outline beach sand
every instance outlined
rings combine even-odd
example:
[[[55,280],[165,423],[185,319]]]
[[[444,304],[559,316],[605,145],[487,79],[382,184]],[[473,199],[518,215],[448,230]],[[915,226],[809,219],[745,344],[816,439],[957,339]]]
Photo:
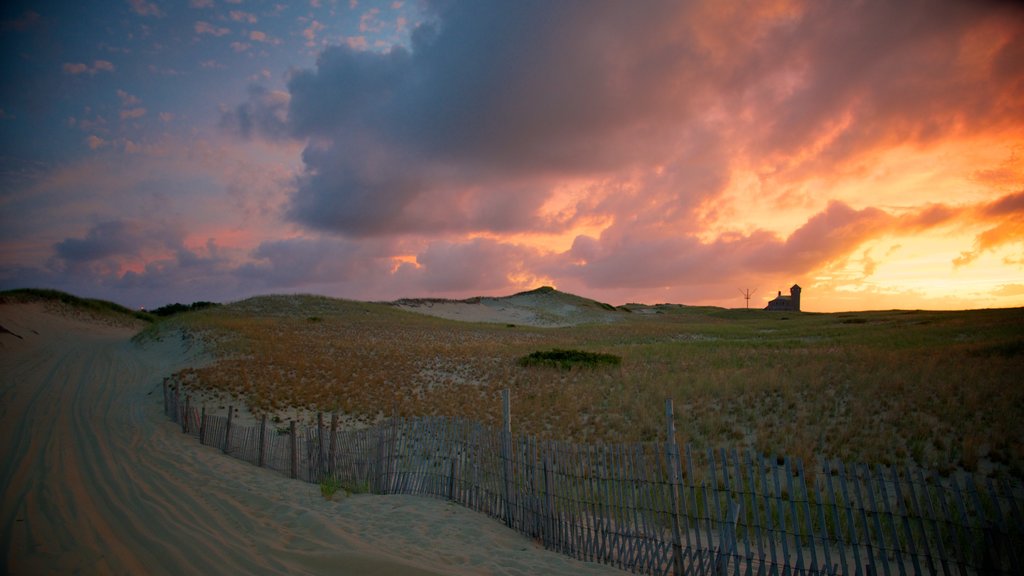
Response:
[[[162,415],[161,381],[175,370],[204,360],[177,338],[138,345],[130,340],[138,327],[115,326],[49,309],[43,304],[0,304],[0,449],[0,471],[3,571],[12,574],[436,574],[623,574],[612,567],[580,562],[545,549],[492,519],[445,501],[421,497],[356,495],[325,501],[318,488],[225,456],[214,448],[201,446]]]

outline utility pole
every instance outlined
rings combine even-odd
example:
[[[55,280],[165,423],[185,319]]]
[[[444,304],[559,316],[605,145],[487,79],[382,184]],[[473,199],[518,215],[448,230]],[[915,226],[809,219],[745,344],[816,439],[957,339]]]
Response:
[[[748,288],[747,290],[739,289],[740,293],[743,294],[746,302],[746,309],[749,309],[749,301],[752,295],[756,292],[756,288],[752,290]]]

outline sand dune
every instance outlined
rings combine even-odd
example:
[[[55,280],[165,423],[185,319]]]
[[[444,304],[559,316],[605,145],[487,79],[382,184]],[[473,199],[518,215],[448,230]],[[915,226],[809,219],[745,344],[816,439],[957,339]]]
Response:
[[[464,300],[420,299],[404,299],[389,303],[401,309],[443,318],[468,322],[495,323],[548,327],[563,327],[591,323],[608,323],[620,320],[623,314],[611,306],[544,286],[534,290],[503,297],[477,297]]]
[[[214,449],[199,445],[161,415],[160,383],[165,375],[199,358],[174,338],[140,347],[129,340],[134,330],[56,314],[39,304],[7,304],[0,309],[0,429],[0,485],[4,494],[0,516],[4,571],[13,574],[244,574],[622,574],[610,567],[581,563],[547,550],[490,519],[444,501],[404,496],[354,496],[331,502],[322,499],[318,488],[224,456]]]

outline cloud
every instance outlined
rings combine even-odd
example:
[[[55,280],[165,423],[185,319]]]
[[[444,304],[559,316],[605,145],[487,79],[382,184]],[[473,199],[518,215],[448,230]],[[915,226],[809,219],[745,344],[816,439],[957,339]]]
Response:
[[[484,293],[505,290],[516,285],[514,277],[524,272],[522,266],[525,260],[536,254],[535,250],[483,238],[477,238],[462,242],[438,241],[430,243],[424,251],[416,256],[417,268],[407,266],[399,269],[397,281],[414,285],[435,293],[458,293],[466,291],[477,291]]]
[[[196,21],[193,28],[196,33],[202,35],[204,34],[218,37],[226,35],[230,33],[230,29],[223,27],[217,27],[205,21]]]
[[[147,111],[145,108],[139,107],[135,107],[137,108],[123,109],[120,112],[120,119],[124,120],[127,119],[134,119],[139,118],[145,115]]]
[[[689,48],[684,38],[666,48],[655,42],[636,44],[642,30],[662,39],[680,35],[667,24],[675,7],[665,4],[639,15],[618,4],[601,4],[583,18],[570,6],[551,11],[533,5],[455,4],[436,27],[424,25],[413,31],[411,52],[397,46],[384,53],[333,47],[321,53],[315,70],[301,70],[291,75],[289,117],[294,135],[313,141],[304,156],[308,169],[292,205],[293,218],[314,228],[356,235],[474,229],[488,226],[474,211],[458,212],[446,222],[428,226],[412,217],[409,208],[438,195],[456,195],[478,204],[500,203],[498,194],[529,189],[527,209],[534,212],[552,193],[551,184],[560,177],[603,176],[649,158],[670,161],[678,144],[689,143],[693,150],[715,149],[715,133],[698,120],[688,125],[694,96],[685,81],[698,73],[682,66]],[[699,167],[688,157],[673,171],[688,183],[701,174],[723,174],[718,166]],[[676,72],[682,81],[652,91],[649,86]],[[647,62],[657,57],[663,68]],[[516,186],[498,186],[513,179]]]
[[[1019,32],[1022,12],[1009,4],[940,2],[927,9],[916,3],[867,2],[837,6],[811,2],[786,29],[772,32],[771,52],[773,74],[761,77],[756,95],[767,98],[756,107],[770,106],[772,115],[757,115],[768,120],[752,143],[762,155],[787,154],[802,147],[814,151],[793,168],[839,166],[876,149],[906,144],[929,146],[945,138],[1020,125],[1024,117],[1024,100],[1019,89],[1022,78],[1020,67],[1002,70],[999,55],[1020,53],[1024,42]],[[759,87],[760,82],[771,81],[767,86]]]
[[[117,90],[117,95],[121,103],[122,107],[129,107],[137,105],[141,103],[141,100],[137,97],[124,91],[125,90]]]
[[[139,15],[146,16],[162,17],[163,13],[155,3],[144,1],[146,0],[127,0],[133,12]]]
[[[1001,197],[993,201],[976,207],[974,211],[979,221],[989,225],[986,229],[975,237],[972,249],[963,252],[953,260],[955,267],[962,267],[973,262],[984,253],[1009,244],[1024,244],[1024,190]]]
[[[1020,216],[1024,215],[1024,188],[1023,190],[1006,195],[982,207],[981,211],[983,215],[991,217],[1001,217]]]
[[[257,30],[249,31],[248,39],[255,42],[267,43],[275,45],[279,45],[281,42],[281,40],[273,37],[262,31]]]
[[[306,47],[312,47],[316,45],[316,35],[326,27],[316,20],[312,20],[309,26],[304,29],[302,33],[303,36],[306,40]]]
[[[41,18],[39,13],[31,10],[26,10],[18,17],[0,22],[0,31],[8,32],[9,31],[23,31],[31,29],[41,22]]]
[[[84,63],[64,63],[61,68],[65,73],[73,75],[85,74],[94,75],[99,72],[112,72],[116,69],[111,62],[103,60],[95,60],[91,66]]]
[[[918,259],[926,237],[941,239],[944,273],[994,252],[1006,262],[1022,236],[1019,149],[1024,111],[1024,13],[1008,4],[945,1],[928,3],[873,0],[837,5],[801,0],[740,6],[707,1],[646,3],[642,9],[615,1],[562,2],[428,1],[405,13],[412,29],[394,30],[399,14],[363,6],[347,15],[365,29],[320,52],[315,64],[287,71],[285,90],[271,90],[268,71],[282,65],[277,56],[230,75],[256,82],[240,102],[221,108],[220,129],[250,141],[228,140],[190,152],[190,162],[214,162],[243,150],[282,169],[272,185],[234,176],[226,163],[196,178],[188,161],[154,177],[130,161],[125,168],[139,171],[131,192],[113,194],[107,180],[90,180],[94,195],[71,195],[80,214],[103,214],[104,226],[79,221],[42,244],[53,249],[56,269],[79,267],[98,282],[152,285],[159,280],[189,282],[189,270],[248,287],[328,290],[353,295],[507,291],[540,278],[590,294],[706,298],[726,284],[730,295],[751,276],[785,286],[835,273],[834,290],[853,277],[886,275],[897,258]],[[236,236],[250,225],[232,205],[236,200],[263,222],[230,258],[183,236],[88,260],[83,256],[136,234],[134,218],[167,213],[177,190],[189,190],[205,234],[215,235],[211,221],[231,212]],[[110,119],[109,107],[76,112],[74,145],[99,168],[102,159],[154,146],[130,119],[169,109],[126,84],[118,94],[122,124],[96,125],[99,113]],[[282,29],[257,26],[245,6],[185,18],[196,36],[224,36],[224,48],[254,56]],[[291,22],[294,41],[325,46],[324,26],[309,14]],[[63,62],[64,79],[115,71],[110,61]],[[221,68],[235,57],[230,52],[192,57],[203,68]],[[182,104],[175,125],[199,117]],[[133,201],[130,217],[110,207]],[[69,177],[63,191],[83,189]],[[191,213],[193,206],[174,205],[175,213]],[[247,193],[264,184],[274,191]]]
[[[290,132],[287,115],[289,102],[289,95],[285,92],[269,90],[259,85],[250,85],[248,101],[237,106],[232,110],[223,112],[221,116],[220,126],[224,129],[243,138],[251,138],[257,136],[276,140],[288,137]]]
[[[570,277],[582,281],[584,286],[593,289],[670,287],[682,284],[721,283],[748,276],[771,277],[786,275],[800,276],[833,262],[847,258],[868,240],[890,233],[895,228],[896,218],[876,208],[856,210],[840,202],[832,202],[821,212],[814,215],[785,239],[770,231],[756,230],[748,234],[722,234],[712,241],[704,241],[692,235],[670,233],[659,225],[649,226],[642,222],[623,222],[608,229],[598,238],[583,235],[576,238],[570,250],[550,260],[544,272],[554,277]]]
[[[780,12],[766,6],[749,12],[700,4],[654,3],[639,11],[615,2],[563,3],[555,7],[540,3],[456,2],[429,6],[426,20],[412,32],[410,46],[375,52],[339,45],[322,51],[314,69],[293,71],[288,86],[291,97],[288,116],[292,135],[311,141],[304,156],[307,170],[293,199],[290,217],[311,228],[356,236],[488,229],[488,224],[472,212],[455,212],[445,224],[430,225],[408,216],[411,207],[456,195],[486,204],[509,190],[533,189],[533,211],[554,194],[553,181],[586,177],[597,183],[613,175],[640,196],[673,213],[680,225],[695,227],[693,207],[722,193],[737,165],[761,165],[763,183],[773,187],[807,177],[808,172],[853,161],[879,146],[932,142],[944,136],[1020,123],[1024,100],[1013,88],[1020,77],[1015,68],[983,70],[963,62],[976,42],[989,51],[1014,53],[1021,41],[1003,21],[1005,11],[951,2],[927,11],[915,5],[868,2],[826,9],[817,3],[796,4]],[[605,209],[630,210],[612,200]],[[495,185],[516,178],[515,188]],[[368,26],[375,13],[364,14]]]
[[[57,258],[71,265],[113,258],[139,256],[146,247],[162,247],[179,244],[179,240],[170,235],[168,229],[154,231],[140,221],[119,219],[97,223],[81,238],[68,238],[57,243],[53,247]]]
[[[374,248],[343,240],[327,238],[296,238],[263,242],[253,253],[254,263],[242,266],[239,272],[241,276],[253,279],[262,285],[279,289],[319,283],[343,284],[361,278],[386,274],[391,264],[384,254],[375,253]]]
[[[258,19],[254,14],[247,12],[239,10],[232,10],[228,12],[230,17],[233,21],[244,22],[252,24],[256,23]]]
[[[156,306],[173,301],[208,299],[221,300],[236,298],[269,287],[281,288],[269,274],[255,280],[244,272],[238,262],[246,257],[236,249],[226,249],[211,238],[197,246],[186,246],[186,230],[176,223],[122,218],[95,223],[82,235],[65,238],[54,245],[54,256],[42,267],[24,267],[18,271],[0,268],[0,281],[7,275],[38,279],[37,285],[69,289],[78,294],[102,293],[132,305]]]
[[[781,250],[776,253],[772,246],[754,259],[777,268],[799,273],[804,273],[814,268],[853,251],[868,239],[890,231],[894,218],[876,207],[856,210],[840,202],[831,202],[825,211],[814,216],[788,238]]]
[[[1019,296],[1024,295],[1024,284],[1004,284],[992,291],[994,295],[999,296],[1006,297]]]

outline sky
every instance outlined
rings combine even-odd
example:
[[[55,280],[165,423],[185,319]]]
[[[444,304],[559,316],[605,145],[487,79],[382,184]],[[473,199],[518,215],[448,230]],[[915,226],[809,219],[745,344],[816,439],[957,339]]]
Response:
[[[1024,307],[1024,9],[1017,2],[953,1],[544,1],[308,0],[301,2],[234,0],[11,2],[0,8],[0,288],[46,287],[144,308],[202,300],[228,302],[259,294],[312,293],[362,300],[511,294],[544,285],[616,305],[633,302],[726,306],[757,307],[799,283],[805,311]]]

